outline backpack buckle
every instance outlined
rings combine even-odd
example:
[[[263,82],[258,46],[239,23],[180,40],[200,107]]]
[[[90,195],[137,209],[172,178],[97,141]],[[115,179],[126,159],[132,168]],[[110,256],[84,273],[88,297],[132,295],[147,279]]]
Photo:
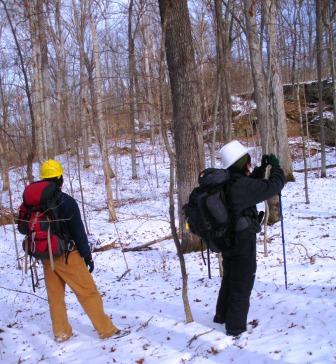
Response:
[[[71,252],[75,250],[76,250],[76,246],[74,240],[70,240],[67,244],[67,248],[66,250],[67,252]]]

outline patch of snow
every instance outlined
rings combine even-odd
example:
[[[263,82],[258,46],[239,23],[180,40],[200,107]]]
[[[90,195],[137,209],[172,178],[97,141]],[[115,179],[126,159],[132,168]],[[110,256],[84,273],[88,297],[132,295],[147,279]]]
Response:
[[[184,255],[189,276],[189,296],[194,322],[186,325],[181,295],[182,286],[179,263],[173,241],[168,240],[155,244],[150,251],[122,253],[122,247],[135,246],[170,234],[168,207],[169,160],[162,147],[152,147],[149,142],[137,143],[137,164],[139,180],[132,180],[130,154],[111,155],[110,160],[116,177],[113,181],[118,222],[108,223],[101,163],[97,147],[93,146],[89,151],[93,166],[88,170],[81,170],[86,215],[92,243],[102,246],[115,242],[117,248],[93,254],[95,265],[93,276],[102,295],[106,311],[118,327],[131,330],[130,335],[117,339],[100,340],[72,292],[67,290],[66,299],[69,318],[76,336],[61,344],[54,342],[50,322],[46,291],[43,281],[35,293],[31,290],[30,275],[17,268],[12,226],[0,226],[0,310],[0,362],[8,364],[21,363],[71,363],[166,364],[190,363],[195,364],[228,363],[331,363],[336,361],[335,329],[336,325],[335,305],[336,283],[336,235],[335,190],[336,168],[327,169],[327,178],[320,179],[314,171],[309,172],[309,205],[304,203],[304,173],[295,173],[296,182],[287,183],[282,194],[288,279],[288,289],[285,290],[282,248],[282,235],[280,222],[268,228],[268,257],[263,256],[263,233],[258,236],[258,266],[248,321],[259,320],[259,325],[236,340],[226,336],[224,326],[212,322],[220,281],[217,257],[211,253],[211,263],[213,279],[209,280],[200,252]],[[65,167],[65,192],[73,194],[81,206],[80,189],[75,158],[64,155],[58,158]],[[14,207],[19,207],[23,189],[23,169],[10,170]],[[335,150],[327,147],[327,163],[335,163]],[[121,141],[110,143],[109,148],[129,146]],[[2,192],[2,204],[9,206],[9,194]],[[318,166],[320,156],[318,152],[312,161]],[[22,236],[17,235],[21,258],[23,254],[20,247]],[[255,162],[260,160],[260,147],[254,158]],[[38,166],[34,165],[33,173],[38,179]],[[294,163],[295,168],[302,166],[302,159]],[[44,272],[39,265],[38,272],[41,279]],[[128,267],[131,271],[121,278]],[[292,148],[297,140],[290,140]]]

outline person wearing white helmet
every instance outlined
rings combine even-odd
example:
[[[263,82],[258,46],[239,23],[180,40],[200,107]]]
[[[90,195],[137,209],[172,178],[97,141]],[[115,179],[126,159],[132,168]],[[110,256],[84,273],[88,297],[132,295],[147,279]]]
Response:
[[[217,301],[214,322],[225,325],[227,335],[237,336],[246,331],[251,292],[254,284],[256,269],[256,234],[261,231],[256,204],[268,199],[280,192],[285,183],[285,176],[279,164],[278,158],[273,154],[263,155],[261,165],[251,172],[251,158],[249,153],[252,148],[247,148],[238,141],[234,140],[222,146],[219,152],[223,168],[227,169],[230,173],[230,183],[228,191],[228,199],[235,223],[233,229],[232,243],[230,247],[222,251],[224,273]],[[264,179],[267,165],[271,166],[269,179]]]

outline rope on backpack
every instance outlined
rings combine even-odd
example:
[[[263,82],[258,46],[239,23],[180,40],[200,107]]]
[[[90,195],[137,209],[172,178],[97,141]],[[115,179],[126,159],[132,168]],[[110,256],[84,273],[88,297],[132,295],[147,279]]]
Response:
[[[28,237],[26,236],[24,240],[25,253],[24,270],[25,274],[27,274],[28,268]]]

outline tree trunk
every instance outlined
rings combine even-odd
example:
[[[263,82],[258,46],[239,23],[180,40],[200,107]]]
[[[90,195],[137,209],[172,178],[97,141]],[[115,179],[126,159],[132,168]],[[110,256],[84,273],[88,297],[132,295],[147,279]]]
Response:
[[[57,113],[55,117],[56,121],[53,126],[55,132],[57,144],[55,144],[55,153],[61,153],[65,151],[65,146],[70,144],[69,141],[70,139],[68,135],[71,129],[69,124],[68,95],[69,92],[67,84],[66,71],[66,62],[64,44],[64,38],[62,30],[61,17],[61,0],[55,0],[55,23],[56,31],[54,44],[55,43],[57,67],[56,74],[56,105]]]
[[[103,168],[106,194],[108,211],[109,211],[109,221],[116,221],[116,216],[113,198],[112,188],[110,179],[114,176],[114,174],[109,163],[108,150],[106,139],[105,126],[102,104],[101,91],[102,90],[101,83],[100,62],[99,57],[99,53],[96,30],[94,22],[91,16],[90,20],[90,24],[92,36],[93,50],[93,57],[95,69],[95,78],[93,84],[93,89],[91,86],[91,92],[93,97],[92,101],[95,108],[95,118],[94,122],[101,153],[102,159]],[[112,171],[113,176],[111,174]]]
[[[8,135],[7,133],[9,121],[9,102],[8,98],[5,94],[2,76],[0,73],[0,104],[2,113],[0,115],[1,116],[0,121],[0,163],[1,171],[2,187],[2,191],[8,191],[10,186],[9,183],[9,175],[8,170],[9,164],[8,160],[9,156],[8,140]]]
[[[298,111],[300,122],[300,127],[302,142],[302,149],[304,165],[304,181],[305,199],[305,203],[308,204],[310,203],[309,199],[308,178],[307,155],[306,157],[306,137],[304,132],[304,128],[302,115],[302,111],[300,97],[300,87],[299,82],[297,82],[296,91],[296,98],[298,107]]]
[[[134,91],[135,69],[135,53],[134,40],[132,30],[132,20],[133,4],[133,0],[130,0],[129,4],[128,15],[128,47],[129,45],[128,54],[129,88],[129,103],[130,115],[131,137],[131,159],[132,175],[132,179],[137,179],[136,159],[135,136],[136,133],[135,128],[135,98]]]
[[[261,137],[262,151],[263,154],[273,153],[279,156],[281,165],[286,168],[287,177],[292,177],[291,166],[288,144],[288,140],[286,128],[286,117],[284,111],[284,101],[277,53],[275,48],[276,44],[275,22],[276,20],[274,11],[271,7],[271,0],[267,0],[263,7],[265,12],[263,19],[266,23],[268,34],[269,70],[268,74],[269,90],[266,82],[261,51],[262,40],[258,36],[258,31],[256,19],[256,3],[252,0],[244,0],[245,10],[246,27],[250,53],[250,57],[254,87],[254,93],[257,106],[257,111],[258,123]],[[279,203],[278,195],[274,197],[268,200],[269,212],[269,223],[271,224],[280,220]]]
[[[229,73],[231,62],[231,48],[232,44],[231,35],[231,27],[232,17],[230,20],[230,14],[229,7],[232,5],[230,0],[226,6],[225,19],[223,21],[222,10],[222,0],[215,0],[216,37],[217,61],[217,77],[220,87],[219,101],[218,105],[219,109],[217,114],[218,120],[217,125],[222,125],[222,131],[220,139],[224,144],[231,140],[232,107],[231,100],[230,73]]]
[[[33,103],[32,96],[27,73],[20,45],[18,39],[16,35],[16,31],[13,25],[10,14],[6,6],[5,0],[0,0],[3,5],[11,30],[15,43],[20,62],[20,67],[23,74],[24,80],[24,87],[27,98],[28,104],[29,113],[31,121],[31,144],[27,154],[27,176],[29,181],[32,182],[33,180],[32,165],[35,157],[36,151],[36,121],[33,107]],[[24,5],[26,18],[29,13],[29,8],[27,12],[27,4],[30,5],[24,0]]]
[[[182,215],[182,207],[187,201],[190,193],[192,189],[196,184],[199,172],[204,168],[204,157],[203,134],[201,122],[200,105],[200,101],[197,89],[197,85],[198,81],[194,55],[194,50],[192,42],[191,27],[188,9],[186,0],[175,1],[163,0],[159,0],[159,4],[162,28],[165,34],[165,40],[166,54],[170,80],[173,109],[173,125],[176,159],[178,205],[180,228],[182,232],[182,248],[187,250],[196,248],[188,246],[188,234],[185,229],[184,222]]]
[[[51,119],[51,82],[49,74],[48,45],[46,23],[46,18],[47,12],[43,9],[44,0],[38,0],[35,9],[37,13],[38,41],[39,45],[40,66],[39,91],[42,109],[42,132],[43,142],[44,156],[48,158],[53,158],[55,154],[54,144],[53,123]]]
[[[85,72],[85,59],[84,36],[86,28],[87,22],[87,4],[86,0],[80,1],[80,15],[76,4],[74,0],[73,0],[74,18],[76,26],[76,35],[77,41],[79,48],[79,57],[80,77],[79,94],[80,100],[79,105],[80,109],[79,113],[80,123],[81,137],[82,141],[81,145],[83,152],[83,164],[84,168],[89,168],[91,164],[89,156],[89,134],[90,136],[89,127],[90,124],[88,119],[90,114],[87,103],[87,84]]]
[[[150,124],[150,140],[152,145],[155,145],[155,140],[156,128],[154,120],[155,119],[154,114],[155,113],[154,108],[154,100],[152,88],[152,82],[153,76],[151,70],[151,61],[153,58],[153,52],[152,48],[153,48],[152,34],[150,34],[149,27],[145,25],[143,40],[144,44],[144,59],[145,79],[147,102],[147,118]],[[149,17],[147,17],[147,21],[149,24]]]
[[[276,15],[276,0],[267,0],[265,6],[266,13],[265,15],[268,32],[269,42],[269,54],[270,90],[274,121],[273,122],[276,133],[276,154],[280,160],[281,166],[285,173],[287,180],[294,180],[291,158],[289,150],[287,129],[286,120],[286,116],[284,104],[283,86],[279,61]]]
[[[318,89],[319,103],[319,115],[320,131],[321,153],[321,176],[322,178],[326,177],[326,165],[325,142],[325,131],[323,113],[322,83],[322,36],[323,38],[322,29],[322,0],[315,0],[316,8],[316,30],[317,62]]]
[[[43,91],[41,69],[42,71],[41,62],[40,35],[39,37],[40,30],[38,25],[37,12],[38,14],[37,5],[37,0],[31,1],[25,0],[25,4],[26,16],[29,22],[29,26],[32,48],[33,65],[32,66],[33,80],[31,88],[32,102],[35,118],[35,137],[36,153],[39,160],[43,160],[47,157],[45,141],[44,125],[43,124]]]
[[[186,319],[187,323],[193,322],[193,318],[190,306],[188,295],[188,276],[185,263],[182,247],[180,242],[175,224],[175,212],[174,203],[175,205],[174,196],[174,176],[175,172],[174,163],[174,159],[170,159],[170,177],[169,200],[169,209],[170,221],[171,229],[175,245],[177,250],[177,254],[180,262],[180,266],[182,279],[182,297]]]
[[[328,21],[327,25],[328,39],[328,43],[329,47],[328,48],[330,68],[333,86],[333,107],[334,119],[335,141],[335,147],[336,145],[336,75],[335,62],[334,37],[333,28],[334,21],[336,14],[336,6],[335,2],[327,4],[327,17]]]
[[[261,138],[262,152],[264,154],[275,153],[276,151],[274,148],[276,141],[274,133],[270,123],[270,116],[268,104],[268,99],[265,76],[264,77],[263,63],[260,50],[257,25],[256,20],[255,0],[244,0],[244,5],[246,24],[247,35],[249,47],[251,67],[254,89],[254,95],[257,106],[256,110],[258,122],[258,126]]]

